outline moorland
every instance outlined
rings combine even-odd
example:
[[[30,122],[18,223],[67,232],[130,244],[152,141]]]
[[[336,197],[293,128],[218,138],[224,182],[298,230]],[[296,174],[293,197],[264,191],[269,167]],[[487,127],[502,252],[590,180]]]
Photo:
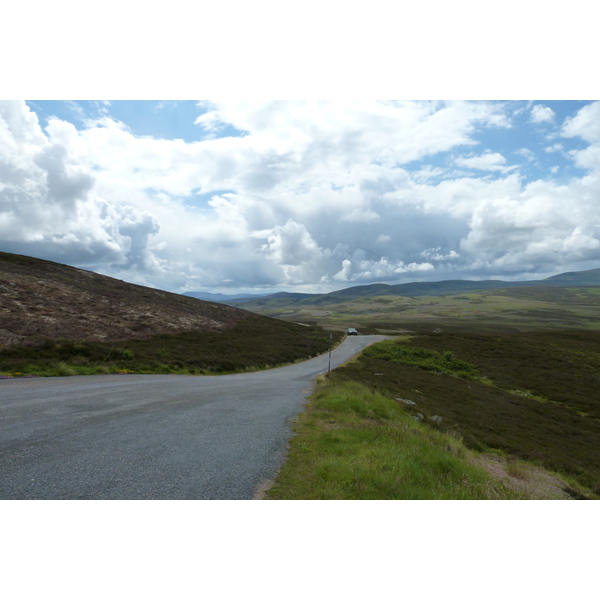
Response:
[[[358,431],[369,432],[378,422],[379,440],[387,439],[383,433],[402,428],[405,444],[406,424],[392,425],[397,405],[429,428],[457,439],[514,487],[524,486],[539,472],[559,474],[566,483],[560,489],[573,498],[598,498],[600,494],[600,281],[598,270],[584,273],[584,279],[568,274],[549,283],[477,289],[476,282],[469,282],[470,291],[457,293],[455,284],[437,296],[427,295],[427,288],[414,296],[389,295],[389,286],[380,287],[385,296],[346,293],[346,301],[337,293],[328,298],[319,297],[259,299],[242,305],[281,319],[320,325],[331,331],[353,326],[363,334],[383,333],[396,336],[395,340],[377,344],[364,351],[361,356],[327,375],[306,414],[297,423],[298,435],[292,441],[289,458],[269,496],[275,498],[315,497],[319,498],[432,497],[431,487],[424,495],[407,489],[402,483],[415,478],[401,471],[399,456],[381,458],[383,468],[393,472],[384,485],[358,475],[361,445],[348,442]],[[329,391],[344,385],[364,386],[358,397],[351,389],[346,396],[349,404],[339,403],[334,410]],[[471,486],[467,491],[455,491],[453,497],[478,497]],[[357,414],[347,407],[370,394]],[[389,403],[380,414],[367,408],[385,400]],[[349,460],[347,467],[340,465],[339,449]],[[310,457],[311,469],[306,469],[301,456]],[[344,430],[349,412],[356,420]],[[496,497],[509,497],[495,490]]]
[[[96,273],[40,259],[0,252],[0,377],[116,373],[181,373],[197,375],[255,370],[306,359],[329,349],[330,336],[318,326],[304,326],[259,315],[245,310],[133,284]],[[332,342],[338,343],[343,335],[335,333]]]
[[[530,286],[475,290],[469,292],[410,296],[389,295],[387,289],[385,295],[349,297],[346,301],[334,296],[325,303],[321,297],[299,301],[276,298],[240,303],[235,305],[266,315],[288,321],[319,325],[332,330],[354,327],[363,333],[401,334],[408,330],[424,331],[439,328],[450,330],[494,331],[498,329],[505,331],[515,331],[539,329],[580,329],[600,331],[600,276],[597,286]]]
[[[337,498],[360,499],[389,498],[511,498],[510,491],[524,492],[524,498],[599,499],[600,491],[600,334],[592,329],[542,329],[522,331],[489,328],[483,332],[467,326],[462,330],[429,329],[422,325],[420,329],[369,347],[360,356],[326,375],[306,411],[296,423],[296,437],[292,439],[288,459],[269,493],[271,498]],[[466,475],[464,470],[477,463],[508,487],[497,489],[489,481]],[[421,434],[415,434],[407,414],[421,426]],[[449,437],[429,439],[435,432]],[[447,452],[440,458],[439,446]]]
[[[328,350],[330,332],[337,344],[349,326],[364,334],[388,334],[395,339],[376,344],[320,380],[316,392],[296,424],[287,459],[267,498],[600,498],[600,270],[559,276],[543,283],[512,285],[442,282],[438,285],[362,286],[323,296],[284,295],[244,302],[235,307],[130,284],[95,273],[29,257],[0,253],[0,376],[11,377],[111,373],[180,373],[201,375],[257,370],[308,358]]]

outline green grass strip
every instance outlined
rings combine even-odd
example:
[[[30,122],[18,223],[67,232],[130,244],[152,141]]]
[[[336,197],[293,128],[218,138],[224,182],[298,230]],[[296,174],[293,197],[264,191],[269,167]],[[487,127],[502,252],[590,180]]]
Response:
[[[513,499],[520,497],[491,478],[486,471],[472,464],[469,459],[471,455],[460,440],[417,422],[394,400],[369,390],[366,386],[353,382],[320,382],[305,412],[298,418],[286,462],[278,474],[274,484],[266,494],[267,499]]]

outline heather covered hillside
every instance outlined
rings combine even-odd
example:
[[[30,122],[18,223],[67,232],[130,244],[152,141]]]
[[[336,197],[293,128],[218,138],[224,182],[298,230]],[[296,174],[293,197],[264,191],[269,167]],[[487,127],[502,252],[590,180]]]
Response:
[[[47,261],[19,255],[0,253],[0,374],[11,376],[28,375],[67,375],[110,372],[179,373],[197,374],[255,369],[305,359],[326,351],[330,343],[329,335],[318,326],[305,326],[274,319],[236,308],[128,283],[95,273]],[[342,334],[334,333],[333,340],[338,341]]]
[[[30,344],[45,338],[65,338],[74,340],[109,341],[148,337],[153,335],[186,331],[211,331],[224,330],[250,315],[247,311],[133,284],[99,274],[52,262],[19,255],[0,253],[0,344],[6,346],[16,344]]]

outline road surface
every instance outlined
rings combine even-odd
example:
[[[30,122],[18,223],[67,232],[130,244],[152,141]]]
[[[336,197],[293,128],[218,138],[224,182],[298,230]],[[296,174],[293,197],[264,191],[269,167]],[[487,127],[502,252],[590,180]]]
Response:
[[[317,375],[327,371],[329,359],[327,354],[301,363],[261,372],[222,376],[144,375],[112,375],[0,380],[0,499],[251,499],[260,486],[274,477],[284,459],[294,417],[301,412]],[[332,352],[331,369],[339,365],[371,343],[382,340],[385,336],[359,336],[348,338]]]

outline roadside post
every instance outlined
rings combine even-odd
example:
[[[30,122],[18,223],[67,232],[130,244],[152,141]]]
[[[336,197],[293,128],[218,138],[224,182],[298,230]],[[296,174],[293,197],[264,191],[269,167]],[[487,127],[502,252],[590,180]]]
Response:
[[[331,370],[331,359],[332,341],[332,332],[330,332],[330,336],[329,353],[329,359],[328,374]]]

